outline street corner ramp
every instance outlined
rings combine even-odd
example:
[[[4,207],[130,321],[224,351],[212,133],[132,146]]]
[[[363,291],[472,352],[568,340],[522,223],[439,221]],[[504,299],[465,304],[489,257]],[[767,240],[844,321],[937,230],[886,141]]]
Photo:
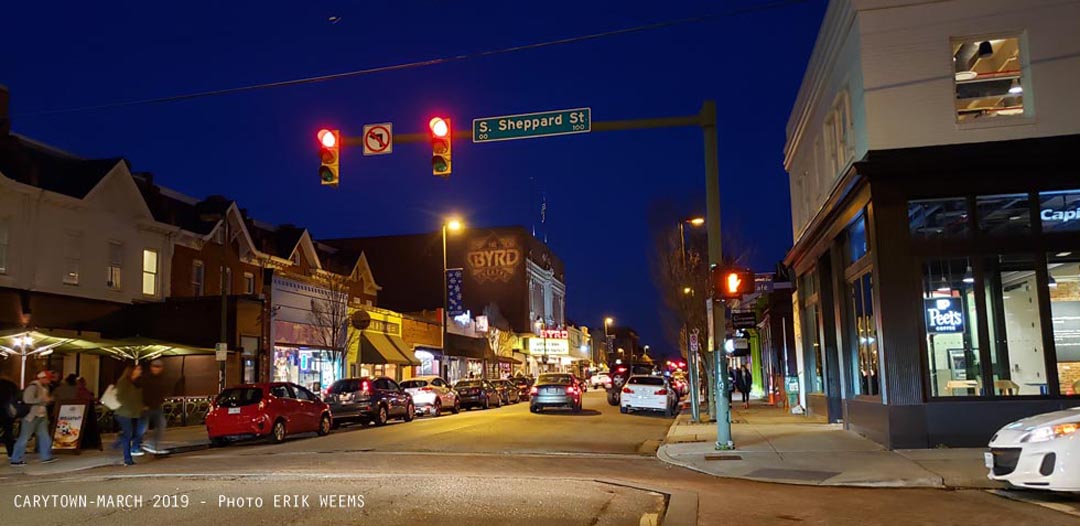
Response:
[[[569,526],[680,525],[665,519],[670,495],[649,489],[585,479],[409,475],[342,476],[335,474],[302,474],[248,475],[112,476],[98,483],[82,483],[78,489],[60,481],[55,488],[43,481],[31,491],[16,485],[0,486],[0,516],[21,525],[52,524],[105,524],[122,511],[125,524],[185,525],[254,524],[273,525],[292,522],[302,515],[304,524],[352,524],[460,526],[509,526],[532,525]],[[36,501],[30,493],[64,495],[64,499]],[[172,507],[166,511],[156,507],[164,501]],[[39,504],[32,507],[16,506],[12,503]]]

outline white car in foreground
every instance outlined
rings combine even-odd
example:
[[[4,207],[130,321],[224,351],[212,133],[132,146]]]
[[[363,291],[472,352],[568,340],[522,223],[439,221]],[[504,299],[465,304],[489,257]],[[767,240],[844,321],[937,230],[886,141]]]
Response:
[[[1018,487],[1080,493],[1080,407],[1037,415],[1008,424],[997,432],[989,443],[990,451],[984,454],[986,466],[990,471],[988,477]]]
[[[436,376],[419,376],[399,383],[403,390],[412,396],[414,408],[417,414],[426,414],[437,417],[442,415],[443,411],[449,411],[456,415],[460,410],[460,402],[457,394],[443,378]]]
[[[635,375],[630,377],[622,388],[620,400],[620,412],[625,414],[634,411],[662,411],[668,417],[674,416],[678,405],[678,396],[668,381],[664,377],[643,375]]]

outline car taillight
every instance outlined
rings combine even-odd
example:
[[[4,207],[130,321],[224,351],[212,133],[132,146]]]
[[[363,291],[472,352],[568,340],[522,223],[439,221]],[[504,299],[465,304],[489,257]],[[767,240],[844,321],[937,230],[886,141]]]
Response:
[[[568,386],[566,389],[566,393],[569,394],[574,394],[578,391],[577,390],[576,388],[572,386]]]
[[[622,390],[623,393],[632,394],[634,393],[634,391],[628,387],[624,387]]]
[[[659,389],[661,390],[657,390],[654,394],[659,395],[665,395],[667,394],[667,390],[665,389]]]
[[[433,391],[435,390],[431,387],[424,387],[419,389],[422,391],[424,391],[428,392]]]
[[[538,393],[538,388],[536,387],[531,387],[530,390],[530,394],[534,395]]]

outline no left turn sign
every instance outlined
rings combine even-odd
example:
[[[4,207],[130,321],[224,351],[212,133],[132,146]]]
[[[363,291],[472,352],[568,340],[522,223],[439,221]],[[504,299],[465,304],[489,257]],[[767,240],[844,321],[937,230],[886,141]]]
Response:
[[[392,123],[379,123],[377,124],[366,124],[363,128],[363,155],[379,155],[392,153],[393,142],[392,131]]]

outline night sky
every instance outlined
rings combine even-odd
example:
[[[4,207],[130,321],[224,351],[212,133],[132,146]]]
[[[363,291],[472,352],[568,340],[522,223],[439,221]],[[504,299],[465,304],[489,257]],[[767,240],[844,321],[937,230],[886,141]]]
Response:
[[[86,157],[126,157],[137,171],[152,171],[157,183],[197,198],[220,193],[236,200],[258,220],[307,226],[316,238],[431,231],[451,212],[476,225],[534,225],[567,264],[568,316],[579,323],[596,327],[606,314],[636,328],[656,354],[664,354],[658,296],[648,265],[654,244],[646,217],[659,201],[680,203],[688,215],[704,213],[702,138],[698,129],[613,132],[476,145],[455,140],[452,178],[443,181],[431,175],[429,145],[396,145],[392,156],[364,158],[358,149],[342,153],[342,183],[336,191],[318,185],[315,132],[325,125],[356,136],[364,123],[392,121],[397,133],[424,131],[431,115],[448,115],[463,129],[476,117],[590,106],[595,121],[697,113],[703,99],[716,99],[720,124],[720,166],[724,230],[741,241],[755,270],[770,271],[791,244],[788,182],[782,166],[785,127],[827,0],[810,0],[703,22],[559,46],[319,83],[174,102],[55,113],[47,112],[241,86],[464,54],[764,5],[764,0],[712,2],[530,2],[433,0],[205,2],[176,4],[152,2],[12,2],[4,8],[5,53],[0,53],[0,82],[11,89],[14,131]],[[539,225],[541,195],[547,198],[547,222]]]

